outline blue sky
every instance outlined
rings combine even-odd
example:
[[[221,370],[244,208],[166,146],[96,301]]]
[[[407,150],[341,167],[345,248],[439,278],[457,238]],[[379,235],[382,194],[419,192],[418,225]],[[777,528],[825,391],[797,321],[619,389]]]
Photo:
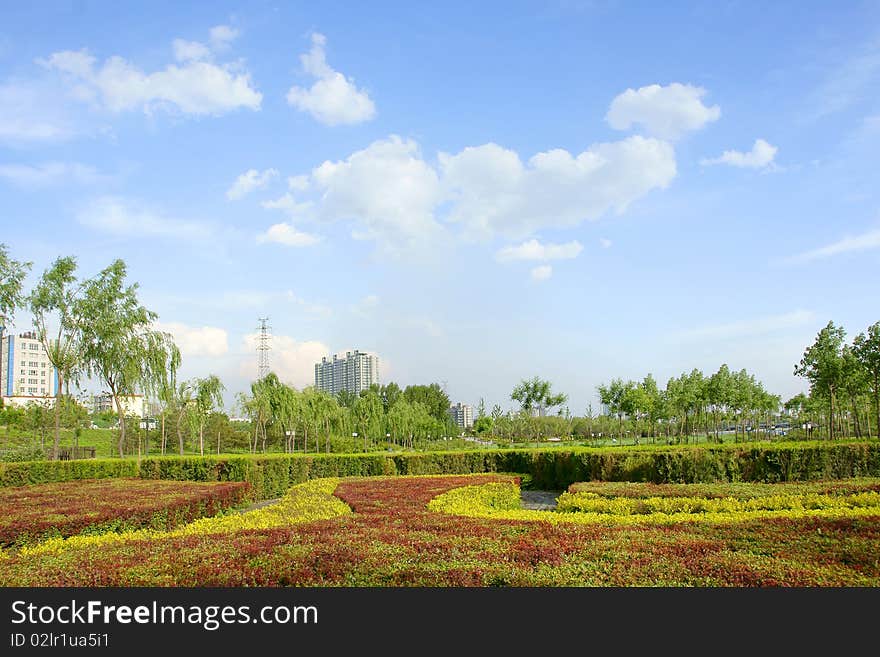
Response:
[[[640,378],[650,371],[660,382],[689,369],[747,368],[784,398],[806,388],[791,372],[806,346],[829,319],[853,336],[878,319],[880,232],[880,2],[673,3],[571,2],[462,3],[144,3],[54,2],[37,6],[4,4],[0,24],[0,186],[2,237],[14,257],[35,262],[31,282],[59,255],[77,254],[82,275],[92,275],[117,257],[125,260],[145,302],[184,349],[184,376],[221,375],[230,401],[257,373],[253,336],[260,316],[271,317],[273,370],[297,386],[308,385],[319,356],[354,348],[377,352],[383,382],[445,382],[452,400],[510,407],[509,392],[520,379],[540,375],[569,395],[573,414],[597,404],[595,386],[615,376]],[[15,328],[29,329],[29,317],[21,313]]]

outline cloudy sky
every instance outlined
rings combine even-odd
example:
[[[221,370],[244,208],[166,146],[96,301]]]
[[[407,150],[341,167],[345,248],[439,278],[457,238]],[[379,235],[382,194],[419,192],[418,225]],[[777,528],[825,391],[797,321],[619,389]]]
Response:
[[[31,281],[59,255],[77,254],[82,275],[92,275],[116,258],[124,258],[144,300],[184,351],[184,376],[221,375],[230,400],[255,377],[258,317],[270,317],[273,369],[298,387],[312,383],[314,362],[323,355],[355,348],[378,353],[382,382],[445,383],[452,400],[510,407],[509,393],[519,379],[539,375],[570,396],[570,411],[581,415],[602,381],[654,374],[660,382],[689,369],[747,368],[785,398],[806,387],[791,370],[818,330],[832,318],[853,336],[880,318],[880,28],[878,2],[666,3],[579,2],[295,3],[220,1],[212,3],[4,3],[0,25],[0,237],[15,257],[35,262]],[[21,314],[15,329],[29,329],[29,317]]]

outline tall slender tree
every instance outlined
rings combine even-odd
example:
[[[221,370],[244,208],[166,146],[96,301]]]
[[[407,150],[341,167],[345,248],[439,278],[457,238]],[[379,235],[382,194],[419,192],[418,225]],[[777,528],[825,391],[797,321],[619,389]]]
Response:
[[[834,423],[835,405],[841,384],[844,367],[842,352],[845,336],[845,332],[843,328],[834,325],[832,320],[819,332],[813,344],[807,347],[799,364],[795,366],[794,375],[806,377],[810,383],[811,393],[821,397],[827,402],[829,411],[828,424],[829,438],[834,439]]]
[[[865,371],[873,400],[877,435],[880,438],[880,322],[877,322],[868,327],[867,331],[858,335],[854,340],[853,351]]]
[[[80,362],[80,355],[77,320],[74,313],[76,300],[83,286],[76,279],[76,258],[69,256],[58,259],[44,272],[28,298],[29,305],[37,335],[57,376],[55,384],[55,433],[52,454],[53,459],[58,459],[61,428],[61,402],[65,383],[74,378]]]
[[[118,454],[123,458],[126,434],[124,397],[141,392],[146,395],[156,392],[169,371],[180,361],[180,355],[171,335],[151,328],[158,315],[141,305],[137,298],[138,284],[125,285],[127,269],[123,260],[116,260],[96,277],[85,282],[81,296],[76,299],[74,307],[81,347],[81,355],[84,374],[98,378],[107,385],[116,406],[120,427]]]

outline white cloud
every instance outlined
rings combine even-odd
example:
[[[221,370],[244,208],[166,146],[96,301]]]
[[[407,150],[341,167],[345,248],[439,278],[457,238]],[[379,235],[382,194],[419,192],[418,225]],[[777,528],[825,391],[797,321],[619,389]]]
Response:
[[[494,144],[466,148],[457,154],[439,153],[436,167],[423,158],[416,142],[391,135],[337,162],[327,161],[312,170],[309,176],[297,176],[297,186],[307,189],[310,201],[298,202],[290,195],[265,203],[263,207],[278,208],[300,217],[328,221],[354,221],[353,238],[374,240],[387,254],[437,254],[450,237],[449,226],[458,225],[466,238],[486,239],[501,235],[511,239],[524,239],[544,228],[568,228],[600,217],[607,212],[623,213],[631,203],[653,190],[666,188],[676,175],[675,153],[670,143],[634,135],[617,142],[597,144],[576,156],[560,149],[538,153],[523,163],[517,153]]]
[[[312,246],[321,240],[321,237],[316,235],[299,231],[293,225],[286,223],[273,224],[266,232],[257,235],[257,243],[278,243],[287,246],[297,247]]]
[[[171,238],[177,240],[202,240],[215,236],[212,227],[204,223],[180,220],[165,216],[132,200],[119,197],[105,196],[91,201],[75,215],[79,223],[108,235],[131,238],[152,237]]]
[[[286,193],[282,196],[273,200],[266,200],[261,202],[261,206],[266,209],[273,209],[283,211],[291,217],[299,218],[302,217],[311,217],[314,204],[310,201],[301,202],[297,202],[291,193]]]
[[[742,168],[765,168],[772,165],[778,148],[759,138],[755,142],[750,152],[742,152],[734,150],[730,150],[724,151],[722,155],[716,158],[700,160],[703,166],[709,165],[724,164]]]
[[[573,227],[586,220],[594,220],[611,210],[620,214],[633,202],[653,190],[666,188],[676,174],[675,153],[670,143],[639,136],[633,136],[617,142],[595,144],[577,156],[561,149],[537,153],[524,165],[517,153],[494,144],[466,148],[456,155],[440,154],[439,159],[445,188],[454,202],[448,216],[450,221],[460,223],[470,236],[486,238],[499,233],[512,238],[526,237],[540,229]]]
[[[158,330],[169,333],[173,336],[175,343],[181,351],[182,356],[210,356],[215,357],[225,355],[228,351],[228,335],[225,329],[210,326],[192,327],[178,322],[155,322],[154,327]]]
[[[175,54],[180,61],[154,73],[145,73],[121,57],[113,55],[101,65],[86,50],[57,52],[39,62],[48,69],[62,73],[73,85],[77,97],[113,112],[140,109],[147,113],[160,109],[170,109],[192,115],[219,115],[241,108],[260,110],[262,95],[251,86],[250,76],[236,64],[221,65],[201,60],[205,55],[197,42],[177,41],[174,45]]]
[[[421,158],[416,142],[392,136],[388,139],[375,142],[365,149],[354,153],[344,160],[335,162],[326,161],[311,172],[311,185],[320,195],[320,205],[316,211],[317,218],[326,221],[353,220],[358,223],[352,234],[353,238],[378,240],[389,251],[408,249],[424,250],[440,239],[442,228],[434,218],[434,208],[442,199],[437,172]]]
[[[815,313],[801,309],[784,314],[762,317],[721,324],[708,325],[675,333],[675,339],[691,340],[739,338],[749,336],[760,335],[803,326],[815,321]]]
[[[300,61],[305,72],[318,80],[308,89],[294,85],[287,93],[287,103],[301,111],[310,113],[317,121],[329,126],[360,123],[374,118],[376,113],[375,106],[366,91],[358,89],[353,81],[327,65],[324,48],[326,39],[322,34],[312,34],[312,47],[309,53],[300,56]]]
[[[807,120],[815,120],[845,109],[866,98],[870,98],[880,79],[880,42],[876,38],[860,48],[860,52],[835,66],[828,74],[823,82],[810,96],[811,109],[806,116]]]
[[[306,191],[309,186],[309,180],[308,176],[304,175],[299,175],[297,176],[293,176],[288,178],[288,186],[291,190],[298,191]]]
[[[76,131],[71,120],[63,111],[58,101],[60,90],[44,83],[13,81],[6,84],[0,84],[0,142],[44,142],[59,141],[72,137]]]
[[[631,88],[614,98],[606,115],[606,119],[613,129],[626,130],[635,124],[640,124],[650,135],[665,139],[675,140],[686,132],[702,129],[707,123],[715,121],[720,117],[721,111],[718,105],[708,107],[700,100],[706,93],[705,89],[686,84],[674,83],[664,87],[657,84],[642,87],[637,90]]]
[[[239,31],[227,25],[218,25],[211,28],[209,32],[211,44],[215,50],[225,50],[239,35]]]
[[[181,39],[175,39],[172,44],[176,61],[182,62],[199,61],[209,60],[211,57],[211,52],[209,48],[200,42],[189,41]]]
[[[0,177],[15,185],[25,188],[37,188],[60,184],[71,183],[81,185],[91,185],[103,183],[112,180],[111,176],[99,173],[96,169],[90,166],[74,162],[47,162],[39,165],[32,165],[12,164],[0,165]]]
[[[880,229],[876,229],[854,236],[847,236],[840,240],[822,247],[787,258],[786,262],[793,264],[828,258],[837,255],[850,252],[857,252],[880,248]]]
[[[500,262],[508,262],[518,260],[535,260],[542,261],[562,259],[572,259],[579,255],[583,248],[579,241],[574,241],[563,244],[541,244],[536,238],[515,246],[508,246],[501,249],[496,253],[496,259]]]
[[[603,249],[607,249],[611,247],[613,243],[610,239],[604,238],[600,238],[599,241],[600,245]]]
[[[237,177],[231,187],[227,190],[226,195],[227,199],[232,200],[239,200],[254,190],[266,188],[270,182],[278,176],[278,171],[272,167],[261,172],[255,169],[250,169]]]
[[[299,388],[314,385],[314,365],[331,352],[328,346],[318,341],[298,341],[287,335],[272,335],[269,354],[270,370],[278,375],[281,380]],[[257,356],[258,332],[244,335],[243,346],[244,351],[254,354],[252,358],[240,362],[240,373],[252,380],[257,378]]]
[[[542,265],[536,267],[531,270],[530,275],[532,280],[538,282],[544,281],[548,279],[552,276],[552,265]]]

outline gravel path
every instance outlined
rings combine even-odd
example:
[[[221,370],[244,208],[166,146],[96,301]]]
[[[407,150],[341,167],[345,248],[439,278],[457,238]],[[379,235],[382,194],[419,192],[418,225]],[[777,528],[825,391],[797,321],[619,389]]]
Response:
[[[521,500],[522,508],[536,510],[552,510],[556,508],[557,504],[557,498],[560,493],[554,491],[532,490],[521,490]]]

